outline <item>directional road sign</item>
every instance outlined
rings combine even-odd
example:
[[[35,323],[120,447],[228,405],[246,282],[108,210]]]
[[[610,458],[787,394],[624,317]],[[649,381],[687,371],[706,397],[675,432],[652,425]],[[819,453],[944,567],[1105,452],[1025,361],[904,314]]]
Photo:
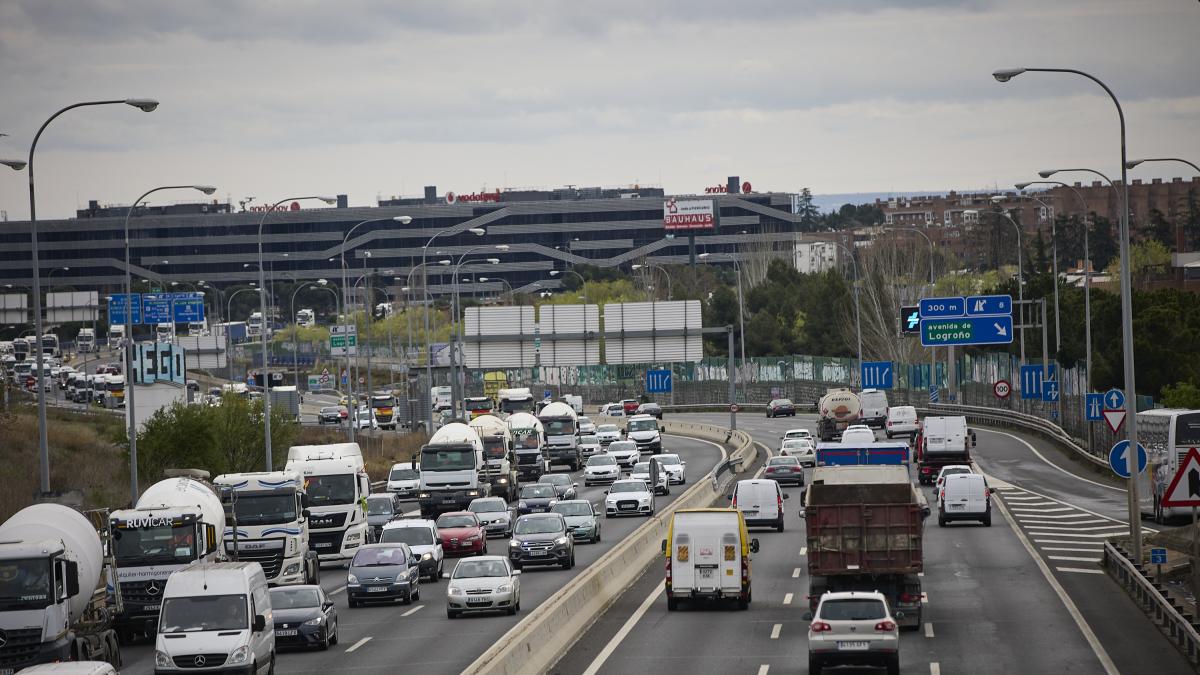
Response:
[[[670,393],[672,390],[672,370],[649,370],[646,374],[646,389],[647,393]]]
[[[169,294],[146,294],[142,296],[142,312],[145,323],[150,324],[168,323],[173,322],[173,313],[172,300]]]
[[[1130,478],[1129,463],[1129,452],[1130,444],[1128,440],[1121,440],[1112,446],[1109,453],[1108,462],[1115,474],[1122,478]],[[1137,471],[1140,475],[1145,471],[1147,464],[1147,453],[1145,447],[1138,443],[1137,448]]]
[[[200,322],[205,319],[204,297],[201,293],[173,293],[172,297],[173,309],[173,321],[177,323]]]
[[[1058,381],[1053,380],[1043,381],[1041,396],[1043,402],[1058,402],[1060,393]]]
[[[929,392],[929,403],[938,403],[940,397],[939,388],[935,385],[930,385]]]
[[[1119,410],[1125,408],[1125,396],[1122,390],[1117,388],[1113,388],[1104,393],[1104,407],[1109,410]]]
[[[1041,399],[1043,395],[1043,380],[1057,381],[1057,373],[1055,364],[1049,364],[1044,367],[1040,365],[1024,365],[1020,366],[1021,384],[1021,399]]]
[[[955,345],[1007,344],[1013,342],[1013,322],[1011,316],[991,316],[987,317],[968,317],[944,319],[921,319],[921,338],[923,346],[928,347]]]
[[[864,388],[893,389],[893,364],[889,361],[882,361],[880,362],[862,362],[861,367],[861,386]]]
[[[1006,380],[1002,379],[994,383],[993,390],[995,396],[1001,399],[1007,399],[1011,393],[1011,384]]]
[[[966,298],[965,307],[967,316],[1011,315],[1013,305],[1011,295],[990,295],[988,296],[971,296]]]
[[[1165,507],[1200,507],[1200,454],[1194,446],[1188,452],[1160,501],[1161,505]]]
[[[1085,419],[1090,422],[1095,421],[1099,421],[1103,419],[1102,410],[1103,412],[1103,394],[1099,393],[1087,393],[1085,399]]]
[[[353,355],[357,355],[357,337],[356,333],[357,329],[356,325],[335,325],[330,327],[330,352],[332,356]]]
[[[963,297],[947,297],[943,298],[921,298],[919,306],[919,314],[922,319],[935,318],[962,317],[965,313],[965,302]]]
[[[110,325],[121,325],[126,323],[126,316],[127,298],[125,294],[115,294],[108,297],[108,307],[109,321]],[[132,323],[139,326],[142,322],[142,307],[141,294],[134,294]]]
[[[903,334],[920,334],[920,311],[919,306],[904,306],[900,308],[900,332]]]

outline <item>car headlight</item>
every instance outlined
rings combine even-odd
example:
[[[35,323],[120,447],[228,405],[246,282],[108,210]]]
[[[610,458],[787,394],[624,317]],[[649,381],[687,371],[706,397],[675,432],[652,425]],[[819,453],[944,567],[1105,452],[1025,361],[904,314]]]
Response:
[[[477,490],[471,490],[467,492],[467,496],[474,497],[480,496],[479,495],[479,491]]]
[[[500,586],[496,588],[496,593],[508,593],[512,591],[512,586],[507,584]]]
[[[457,587],[450,587],[448,590],[448,595],[453,596],[461,596],[465,595],[464,589]]]
[[[397,584],[406,585],[410,582],[408,578],[407,573],[401,573],[396,577],[395,581]]]
[[[318,615],[318,617],[305,621],[303,625],[313,626],[317,626],[321,625],[324,621],[324,617]]]
[[[300,563],[293,563],[286,568],[283,574],[288,575],[294,574],[299,572],[300,568]]]
[[[173,668],[174,664],[168,654],[162,651],[156,650],[155,657],[156,667]]]
[[[350,585],[358,585],[359,581],[354,574],[348,574],[347,579],[347,583]]]
[[[646,496],[640,498],[641,503],[646,504],[648,504],[650,500],[650,496]]]
[[[351,533],[347,535],[346,539],[349,543],[349,541],[356,541],[361,537],[360,533]]]
[[[228,663],[235,664],[247,662],[249,651],[248,646],[244,645],[239,647],[233,651],[229,658]]]
[[[509,544],[511,548],[520,548],[521,544],[521,542],[517,540],[513,539],[511,540],[510,540]]]
[[[418,496],[421,499],[427,498],[431,496],[429,492],[421,491]]]
[[[508,482],[507,478],[501,478],[498,480],[498,484],[502,485],[506,485]]]
[[[559,537],[554,540],[557,545],[566,545],[568,540],[566,537]]]
[[[518,501],[518,506],[521,510],[522,509],[528,508],[527,502],[523,500]]]
[[[477,541],[481,538],[478,534],[472,534],[466,538],[467,543],[468,542]]]
[[[428,552],[427,552],[422,555],[422,560],[429,560],[433,558],[432,553]]]

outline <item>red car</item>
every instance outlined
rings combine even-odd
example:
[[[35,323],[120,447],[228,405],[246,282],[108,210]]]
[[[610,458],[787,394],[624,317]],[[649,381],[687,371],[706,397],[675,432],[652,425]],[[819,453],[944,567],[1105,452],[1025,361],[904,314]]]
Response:
[[[445,555],[487,555],[487,545],[485,528],[474,512],[465,511],[443,513],[435,522]]]
[[[631,399],[626,399],[621,401],[625,415],[630,416],[636,413],[640,404],[637,400]]]

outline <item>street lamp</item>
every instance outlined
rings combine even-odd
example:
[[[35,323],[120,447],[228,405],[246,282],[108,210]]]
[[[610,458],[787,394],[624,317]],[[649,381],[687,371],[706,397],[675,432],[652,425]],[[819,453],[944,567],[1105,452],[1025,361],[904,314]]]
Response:
[[[313,282],[306,282],[296,287],[291,295],[290,304],[291,317],[295,318],[295,299],[298,292],[306,288],[310,287],[330,292],[334,295],[335,303],[335,312],[337,311],[339,298],[333,289],[328,287],[328,281],[323,278]],[[295,324],[293,330],[293,356],[294,376],[298,393],[299,391],[298,358],[298,337],[299,325]]]
[[[1054,280],[1054,303],[1055,325],[1055,352],[1061,351],[1061,331],[1059,297],[1059,278],[1057,253],[1056,220],[1053,207],[1044,201],[1031,195],[1024,195],[1024,197],[1040,204],[1049,213],[1052,229],[1052,272]]]
[[[926,240],[929,247],[929,276],[930,292],[932,295],[935,291],[934,248],[931,238],[923,231],[914,227],[892,227],[885,229],[895,231],[908,231],[919,235]],[[930,348],[930,390],[932,391],[935,385],[936,367],[936,348],[931,346]]]
[[[88,101],[72,104],[57,111],[42,124],[31,143],[28,159],[25,165],[28,171],[30,208],[31,247],[33,276],[33,307],[35,326],[35,364],[39,374],[43,372],[42,335],[43,331],[41,299],[41,287],[39,249],[39,237],[36,210],[34,159],[37,144],[42,134],[51,122],[64,113],[75,108],[105,105],[124,104],[138,108],[144,112],[150,112],[156,109],[160,103],[150,99],[130,99]],[[37,387],[39,431],[40,487],[42,492],[50,491],[48,441],[44,387]],[[19,168],[10,160],[5,164],[14,169]]]
[[[1100,79],[1081,70],[1056,68],[997,69],[992,75],[997,81],[1006,82],[1012,78],[1025,72],[1049,72],[1076,75],[1092,80],[1108,94],[1117,111],[1119,123],[1121,179],[1122,193],[1120,221],[1121,301],[1124,382],[1127,438],[1129,442],[1129,465],[1136,470],[1137,458],[1137,416],[1133,322],[1130,253],[1128,170],[1126,142],[1126,128],[1123,110],[1114,92]],[[1142,563],[1143,545],[1140,518],[1138,472],[1131,469],[1128,481],[1128,514],[1131,532],[1131,542],[1136,562]]]
[[[10,168],[16,171],[24,169],[27,163],[25,160],[5,159],[0,159],[0,165],[8,166]]]
[[[589,301],[587,297],[586,280],[582,275],[572,270],[550,270],[549,275],[553,277],[562,274],[569,274],[573,275],[580,280],[580,291],[581,289],[584,304],[583,313],[583,347],[584,363],[585,367],[589,365],[588,360],[587,337],[588,332],[587,317]]]
[[[706,252],[696,256],[703,261],[711,260],[726,260],[732,262],[735,267],[737,281],[738,299],[739,325],[739,345],[742,368],[745,368],[744,329],[744,313],[743,309],[744,305],[742,287],[740,263],[732,254],[714,254]],[[745,385],[743,384],[742,388],[743,398],[745,398]]]
[[[232,359],[231,352],[232,342],[230,334],[230,325],[232,322],[231,306],[234,299],[238,295],[244,292],[263,292],[253,283],[251,283],[251,288],[246,288],[238,289],[229,295],[226,302],[227,307],[225,335],[228,378],[232,383]]]
[[[432,343],[430,339],[429,313],[430,307],[426,307],[424,314],[424,329],[426,340],[426,375],[428,387],[433,388],[432,359]],[[427,249],[437,237],[455,230],[457,228],[448,228],[435,233],[422,248],[422,284],[428,293],[427,269],[425,268]],[[431,400],[427,414],[428,425],[427,430],[432,434],[433,426],[433,408]],[[482,228],[471,228],[466,231],[478,236],[486,235],[486,230]],[[430,294],[430,305],[432,305],[432,294]]]
[[[454,268],[452,279],[453,289],[451,315],[452,313],[451,334],[450,365],[453,378],[452,389],[458,393],[452,394],[452,414],[457,414],[459,399],[465,397],[465,365],[457,356],[460,340],[465,334],[460,316],[461,309],[459,273],[467,257],[471,252],[489,247],[485,246],[477,246],[469,249],[460,256]],[[492,257],[484,259],[488,263],[494,265],[499,264],[499,258]],[[501,244],[493,247],[498,250],[505,251],[509,250],[509,245]]]
[[[1148,162],[1174,162],[1186,164],[1194,170],[1200,173],[1200,166],[1190,161],[1179,158],[1147,158],[1143,159],[1129,160],[1124,163],[1125,169],[1132,169],[1141,164]]]
[[[1017,253],[1018,267],[1018,306],[1021,307],[1021,316],[1024,316],[1023,289],[1024,282],[1023,275],[1023,266],[1022,262],[1023,254],[1023,239],[1020,225],[1008,215],[1007,211],[987,212],[989,213],[996,213],[1002,216],[1012,224],[1017,233],[1018,245]],[[1023,319],[1019,324],[1018,328],[1020,333],[1020,360],[1023,365],[1025,361],[1024,323]],[[977,210],[964,210],[963,214],[977,217],[982,213]]]
[[[667,280],[668,292],[668,302],[672,299],[673,295],[672,282],[671,276],[664,267],[658,265],[647,263],[640,264],[633,264],[631,267],[634,271],[642,268],[653,269],[660,271]]]

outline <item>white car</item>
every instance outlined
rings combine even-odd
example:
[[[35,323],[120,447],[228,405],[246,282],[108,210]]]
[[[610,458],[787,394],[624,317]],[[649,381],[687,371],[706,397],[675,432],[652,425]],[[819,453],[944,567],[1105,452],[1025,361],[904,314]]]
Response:
[[[621,417],[625,416],[623,403],[610,403],[605,406],[601,412],[601,414],[611,417]]]
[[[783,441],[800,438],[805,438],[812,439],[813,435],[811,431],[807,429],[800,428],[796,429],[787,430],[781,437],[782,442]]]
[[[900,642],[898,622],[904,618],[902,612],[892,615],[886,598],[880,591],[866,592],[827,592],[821,596],[815,613],[806,613],[805,619],[811,621],[808,633],[809,673],[821,673],[826,666],[873,666],[886,668],[889,675],[899,674]]]
[[[812,439],[808,438],[797,438],[783,441],[782,445],[779,452],[779,456],[786,456],[795,457],[799,459],[802,466],[807,466],[816,467],[816,462],[815,445]]]
[[[935,494],[939,493],[947,476],[957,474],[967,474],[974,473],[972,469],[969,465],[945,465],[940,469],[935,482]]]
[[[578,417],[577,422],[580,435],[594,434],[596,431],[596,425],[589,417]]]
[[[359,408],[356,413],[356,417],[357,429],[377,429],[378,427],[375,417],[374,411],[369,409]]]
[[[637,515],[652,516],[655,511],[655,503],[654,496],[646,481],[626,479],[615,481],[606,493],[605,502],[605,518],[621,515]]]
[[[849,443],[872,443],[876,442],[875,432],[865,425],[851,425],[842,433],[841,440],[842,444]]]
[[[647,460],[646,462],[639,462],[635,464],[629,476],[630,479],[645,481],[647,484],[651,483],[650,464]],[[660,469],[658,476],[657,485],[655,485],[655,493],[665,495],[669,494],[669,477],[666,471]]]
[[[686,484],[685,472],[686,462],[680,459],[678,455],[674,454],[659,454],[652,455],[650,459],[657,459],[666,471],[668,475],[670,484]]]
[[[415,499],[419,491],[420,477],[419,465],[414,462],[394,463],[389,472],[386,486],[386,490],[403,498]]]
[[[602,447],[605,447],[612,442],[621,440],[621,433],[618,426],[613,424],[602,424],[597,427],[595,433]]]
[[[601,454],[590,457],[584,468],[584,485],[588,486],[599,483],[610,483],[620,478],[621,469],[614,458],[606,454]]]
[[[514,616],[520,609],[520,570],[516,570],[506,556],[482,556],[462,560],[455,566],[447,588],[447,617],[453,620],[466,611],[502,611]]]
[[[434,582],[438,581],[442,576],[444,560],[444,552],[435,522],[431,520],[401,518],[384,524],[379,543],[403,543],[408,545],[414,556],[419,558],[418,568],[421,575]]]
[[[638,460],[640,455],[636,442],[632,441],[614,441],[608,445],[607,451],[607,455],[614,458],[621,467],[631,469]]]
[[[586,459],[601,452],[601,444],[598,436],[593,433],[579,435],[578,447],[581,457]]]

